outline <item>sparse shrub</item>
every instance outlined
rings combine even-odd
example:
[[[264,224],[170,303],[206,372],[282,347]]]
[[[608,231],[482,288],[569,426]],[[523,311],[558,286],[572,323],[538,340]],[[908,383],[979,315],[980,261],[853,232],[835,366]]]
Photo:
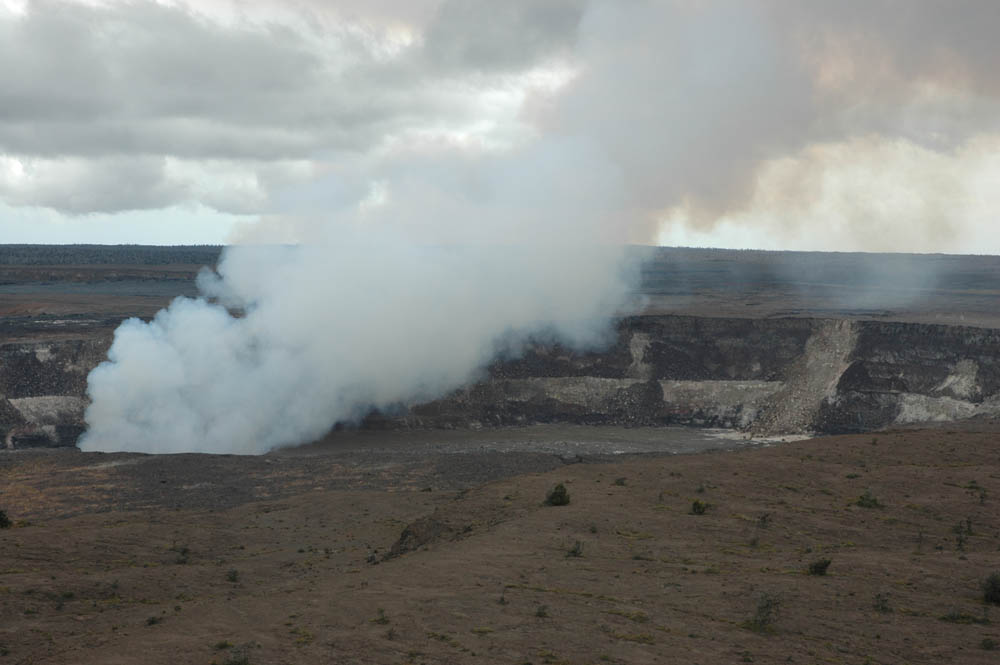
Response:
[[[758,518],[756,523],[757,527],[762,528],[766,528],[770,525],[771,519],[771,513],[762,513]]]
[[[223,665],[250,665],[250,661],[249,656],[245,649],[240,649],[235,651],[224,661]]]
[[[230,569],[226,574],[226,580],[232,583],[235,583],[239,581],[239,572],[235,569]]]
[[[170,549],[176,552],[175,563],[181,565],[188,564],[191,552],[188,546],[184,545],[179,546],[175,546]]]
[[[149,626],[155,625],[161,622],[163,620],[159,617],[154,615],[147,618],[146,621],[146,625]]]
[[[707,510],[708,504],[699,500],[694,500],[691,505],[690,514],[695,515],[703,515]]]
[[[964,551],[964,547],[967,537],[961,523],[960,523],[955,527],[953,529],[953,533],[955,533],[956,543],[956,549],[960,551]]]
[[[892,611],[889,602],[889,595],[886,593],[880,592],[875,594],[873,602],[873,606],[875,610],[881,613],[889,613]]]
[[[614,480],[613,484],[616,486],[625,486],[627,482],[627,481],[626,477],[619,477]]]
[[[773,629],[773,625],[778,620],[780,613],[781,600],[778,595],[766,592],[762,592],[758,597],[757,605],[753,616],[742,625],[747,628],[756,632],[767,632]]]
[[[0,510],[0,529],[12,528],[12,522],[4,510]]]
[[[870,489],[866,489],[864,493],[855,501],[855,504],[864,508],[880,508],[882,505],[879,500],[875,497]]]
[[[983,613],[982,617],[977,617],[968,613],[961,612],[956,609],[940,617],[940,620],[952,623],[965,624],[969,624],[990,625],[990,621],[987,608],[983,608]]]
[[[821,576],[826,574],[828,568],[832,562],[831,559],[823,558],[811,562],[808,567],[808,573],[811,575]]]
[[[568,492],[563,483],[558,483],[547,495],[545,503],[551,506],[562,506],[570,504],[570,497]]]
[[[583,545],[581,541],[576,541],[573,547],[567,551],[566,557],[571,558],[577,558],[583,556]]]
[[[370,622],[381,625],[387,625],[390,621],[385,612],[384,608],[378,608],[376,617],[370,620]]]
[[[233,647],[233,643],[232,643],[227,640],[223,640],[216,643],[213,647],[216,650],[224,650]]]
[[[548,610],[547,605],[541,605],[536,608],[535,616],[541,618],[548,618]]]
[[[1000,571],[995,571],[988,576],[982,583],[983,598],[985,602],[1000,605]]]
[[[992,651],[998,648],[997,642],[990,638],[985,638],[980,642],[980,647],[984,650]]]

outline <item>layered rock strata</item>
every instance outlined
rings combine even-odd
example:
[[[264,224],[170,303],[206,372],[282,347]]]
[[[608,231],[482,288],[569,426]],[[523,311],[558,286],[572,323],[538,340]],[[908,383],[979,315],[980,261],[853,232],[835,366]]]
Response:
[[[869,431],[895,424],[1000,415],[1000,330],[957,326],[799,318],[748,319],[675,316],[630,316],[618,322],[611,344],[600,350],[581,351],[550,344],[529,344],[518,356],[499,360],[486,369],[480,380],[435,401],[369,415],[364,427],[492,427],[547,422],[629,425],[675,425],[733,428],[759,435]],[[82,431],[87,373],[105,358],[110,336],[0,344],[0,435],[5,446],[73,445]]]

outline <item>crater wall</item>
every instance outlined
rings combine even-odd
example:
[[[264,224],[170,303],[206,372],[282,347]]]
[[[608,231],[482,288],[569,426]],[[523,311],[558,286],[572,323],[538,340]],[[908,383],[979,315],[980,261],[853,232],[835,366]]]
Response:
[[[788,318],[717,318],[667,315],[631,316],[618,321],[611,343],[601,350],[575,351],[556,344],[530,344],[518,355],[493,362],[477,381],[438,400],[368,415],[362,426],[374,428],[437,427],[491,427],[547,422],[629,425],[679,425],[733,428],[759,435],[860,432],[898,424],[1000,415],[1000,329],[859,320]],[[87,373],[105,358],[111,335],[90,338],[11,342],[0,346],[0,435],[5,446],[73,445],[83,429]]]

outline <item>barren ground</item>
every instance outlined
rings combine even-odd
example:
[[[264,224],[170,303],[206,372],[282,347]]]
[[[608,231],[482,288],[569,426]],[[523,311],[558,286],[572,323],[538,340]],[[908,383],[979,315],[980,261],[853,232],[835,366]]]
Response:
[[[338,482],[345,469],[325,466],[314,457],[183,457],[179,465],[140,456],[28,451],[5,456],[2,468],[3,503],[17,525],[0,533],[0,638],[5,660],[14,663],[498,663],[819,662],[840,663],[997,662],[997,653],[981,647],[986,639],[1000,642],[999,618],[981,600],[980,582],[1000,565],[1000,464],[994,432],[922,430],[817,439],[728,452],[624,458],[613,463],[569,463],[541,473],[521,473],[461,490],[442,489],[434,472],[416,479],[401,466],[383,465]],[[221,500],[193,506],[182,500],[193,480],[210,483]],[[779,614],[756,631],[751,625],[761,598],[774,598]],[[564,482],[572,501],[564,507],[542,505],[547,491]],[[285,469],[279,459],[314,460],[315,474]],[[411,551],[384,559],[409,524]],[[832,560],[826,576],[806,574],[807,565],[824,557]],[[855,501],[868,490],[881,507],[863,508]],[[703,515],[690,514],[696,499],[709,506]]]

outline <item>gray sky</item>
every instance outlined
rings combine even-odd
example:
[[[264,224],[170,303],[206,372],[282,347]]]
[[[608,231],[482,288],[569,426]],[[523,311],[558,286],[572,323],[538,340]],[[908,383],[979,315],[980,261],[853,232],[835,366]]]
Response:
[[[426,242],[584,237],[601,241],[794,249],[1000,253],[1000,46],[1000,4],[994,0],[719,0],[550,0],[136,1],[0,1],[0,242],[120,242],[197,243],[248,240],[305,240],[339,226],[387,225]]]

